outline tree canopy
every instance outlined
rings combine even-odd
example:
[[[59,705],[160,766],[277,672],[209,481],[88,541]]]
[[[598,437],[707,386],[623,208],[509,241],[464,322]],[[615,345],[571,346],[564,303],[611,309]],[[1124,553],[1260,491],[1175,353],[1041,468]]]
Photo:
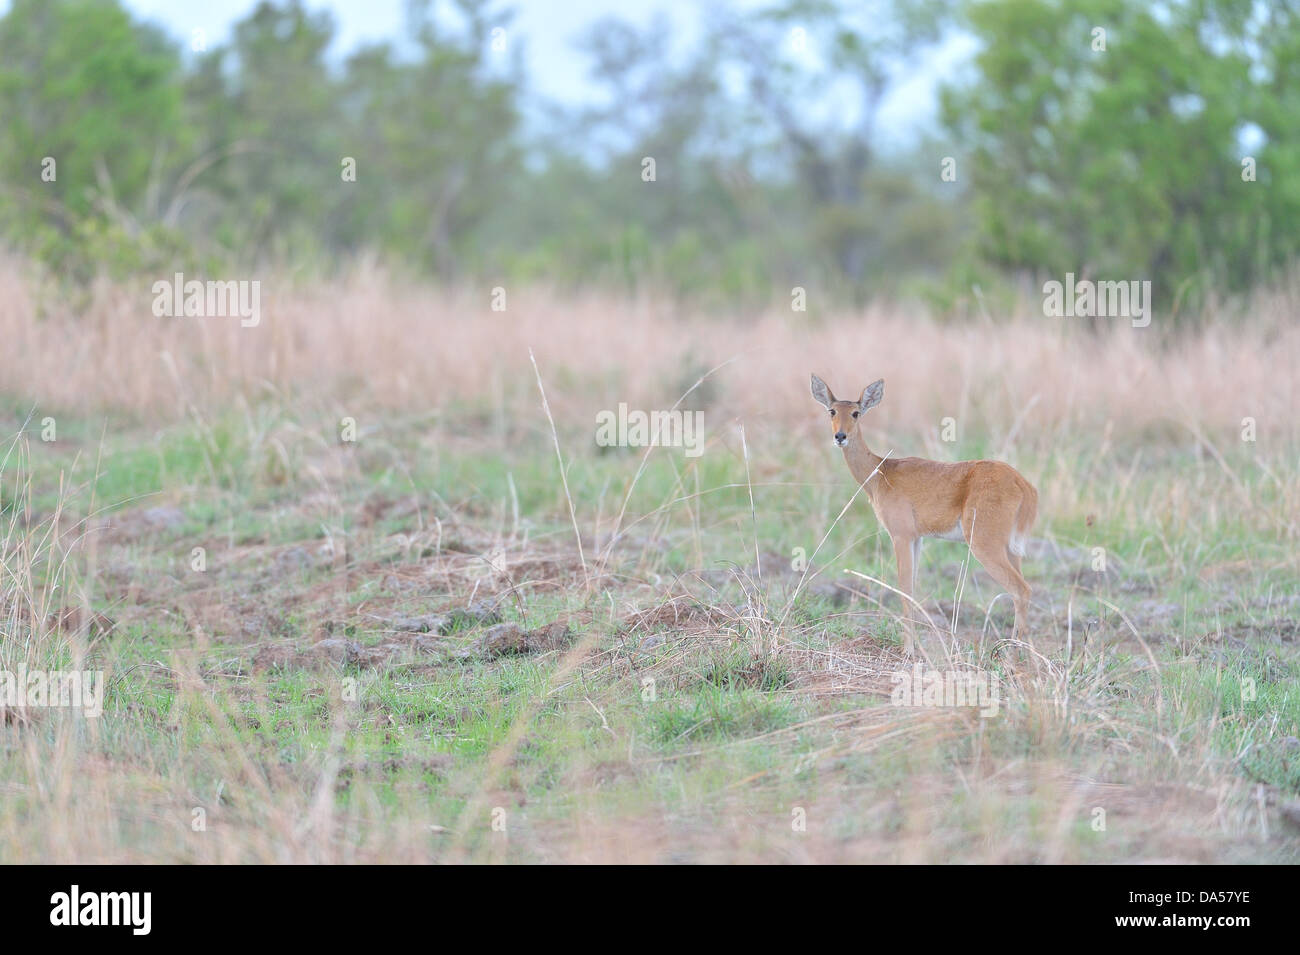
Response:
[[[296,0],[262,1],[211,50],[137,20],[115,0],[14,0],[0,25],[0,233],[65,277],[273,263],[324,269],[369,253],[444,280],[513,279],[660,287],[679,294],[736,302],[788,296],[792,285],[816,286],[843,298],[920,288],[943,302],[969,285],[1075,273],[1099,279],[1150,279],[1167,301],[1272,282],[1292,267],[1300,244],[1300,32],[1294,0],[1260,4],[1242,0],[985,0],[958,5],[912,0],[856,5],[827,0],[786,0],[755,10],[711,9],[691,50],[679,49],[664,18],[641,29],[614,18],[593,23],[580,43],[590,65],[591,102],[574,106],[541,103],[531,90],[508,7],[483,0],[459,0],[449,8],[414,1],[405,35],[334,58],[333,18]],[[966,33],[978,42],[974,60],[944,84],[940,125],[907,151],[890,148],[878,116],[891,83],[909,75],[944,38]]]

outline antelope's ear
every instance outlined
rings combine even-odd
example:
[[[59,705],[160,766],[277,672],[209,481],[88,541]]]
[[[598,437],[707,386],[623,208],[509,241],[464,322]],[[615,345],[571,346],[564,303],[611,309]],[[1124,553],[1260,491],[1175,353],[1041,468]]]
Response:
[[[865,388],[859,402],[859,406],[860,412],[864,412],[873,407],[881,401],[883,397],[883,379],[879,379]]]
[[[813,398],[829,410],[835,399],[827,385],[817,376],[814,373],[811,377],[811,391]]]

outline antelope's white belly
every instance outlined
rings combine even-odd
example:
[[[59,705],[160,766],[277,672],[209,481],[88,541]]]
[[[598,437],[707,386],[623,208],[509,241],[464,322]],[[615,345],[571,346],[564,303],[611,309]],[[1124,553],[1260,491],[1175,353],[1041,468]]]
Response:
[[[943,540],[956,541],[960,542],[965,540],[961,522],[959,519],[952,528],[942,532],[932,532],[923,536],[930,537]]]
[[[962,524],[959,520],[952,528],[941,532],[931,532],[922,536],[943,540],[964,542],[965,540]],[[1018,556],[1024,556],[1026,551],[1026,539],[1022,536],[1012,533],[1007,545],[1010,552]]]

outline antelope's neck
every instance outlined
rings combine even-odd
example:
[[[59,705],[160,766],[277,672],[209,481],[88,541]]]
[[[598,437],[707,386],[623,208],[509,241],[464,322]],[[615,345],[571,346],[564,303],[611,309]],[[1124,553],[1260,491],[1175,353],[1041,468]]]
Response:
[[[861,485],[868,481],[884,460],[871,451],[859,434],[855,434],[846,444],[843,450],[844,457],[855,480]],[[866,487],[866,492],[871,496],[879,483],[879,474]]]

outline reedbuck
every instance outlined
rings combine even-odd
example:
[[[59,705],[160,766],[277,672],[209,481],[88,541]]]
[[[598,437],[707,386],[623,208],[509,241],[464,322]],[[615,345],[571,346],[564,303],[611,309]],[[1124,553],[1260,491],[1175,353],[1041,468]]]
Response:
[[[860,416],[880,402],[883,396],[883,379],[868,385],[857,401],[838,401],[820,377],[811,376],[811,395],[829,411],[833,436],[858,484],[863,486],[877,518],[891,537],[897,563],[899,591],[903,591],[906,629],[905,650],[911,653],[913,636],[911,604],[922,537],[964,541],[981,564],[1012,597],[1015,610],[1013,639],[1023,636],[1030,589],[1019,569],[1026,538],[1037,512],[1037,490],[1011,466],[997,461],[941,462],[913,457],[883,459],[869,448],[859,429]]]

